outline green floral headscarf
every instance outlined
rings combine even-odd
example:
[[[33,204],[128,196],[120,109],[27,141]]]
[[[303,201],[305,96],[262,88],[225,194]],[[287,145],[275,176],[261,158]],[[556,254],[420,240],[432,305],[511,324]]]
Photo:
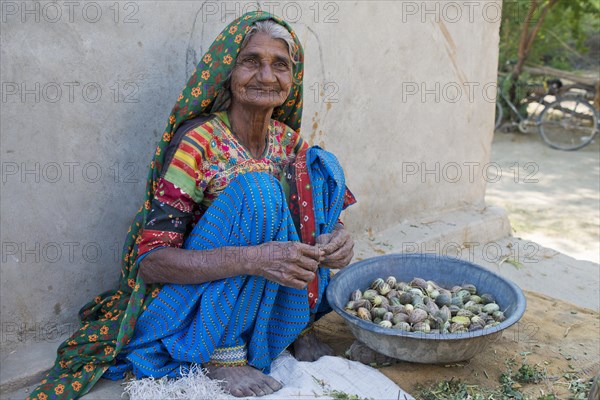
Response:
[[[118,289],[102,293],[80,310],[81,327],[66,341],[59,346],[56,363],[42,382],[30,395],[30,399],[66,399],[77,398],[86,394],[114,361],[116,356],[132,337],[138,316],[159,293],[161,285],[146,285],[138,275],[138,266],[136,262],[142,229],[163,167],[166,149],[179,126],[188,119],[225,109],[225,81],[233,68],[245,37],[253,24],[259,21],[271,19],[283,26],[291,33],[296,46],[294,50],[296,57],[293,73],[294,83],[284,104],[274,110],[272,118],[279,120],[297,131],[300,127],[302,107],[303,50],[301,44],[289,25],[279,18],[262,10],[245,14],[231,23],[221,32],[203,57],[184,88],[171,112],[163,135],[156,149],[147,180],[146,197],[129,229],[122,256],[123,265]]]

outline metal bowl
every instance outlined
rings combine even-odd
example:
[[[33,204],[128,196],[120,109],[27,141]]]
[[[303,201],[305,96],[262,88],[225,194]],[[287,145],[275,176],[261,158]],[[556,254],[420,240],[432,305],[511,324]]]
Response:
[[[482,351],[491,343],[500,339],[503,330],[518,322],[526,309],[526,300],[520,288],[508,280],[476,264],[450,257],[431,254],[393,254],[363,260],[341,270],[333,276],[327,290],[327,298],[332,308],[343,317],[356,338],[377,352],[405,361],[420,363],[451,363],[470,359]],[[351,292],[357,289],[365,290],[374,279],[380,277],[384,279],[389,276],[394,276],[400,281],[409,281],[416,277],[431,280],[446,288],[467,283],[475,284],[479,293],[491,293],[495,298],[497,303],[504,312],[506,320],[494,327],[471,332],[450,334],[411,332],[385,328],[346,313],[343,308],[349,300]]]

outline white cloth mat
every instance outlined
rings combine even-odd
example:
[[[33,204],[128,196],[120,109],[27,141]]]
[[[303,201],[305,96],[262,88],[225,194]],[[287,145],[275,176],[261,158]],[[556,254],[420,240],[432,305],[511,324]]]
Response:
[[[414,400],[414,398],[404,391],[392,381],[376,369],[357,362],[338,357],[329,356],[323,357],[314,362],[299,362],[287,351],[279,356],[272,364],[271,376],[283,384],[283,389],[273,394],[259,398],[253,397],[247,399],[293,400],[308,399],[332,399],[335,392],[357,396],[362,399],[385,400]],[[146,378],[128,383],[125,390],[132,400],[171,399],[218,400],[233,399],[234,397],[223,392],[216,382],[204,376],[199,368],[192,368],[187,374],[180,379],[175,380]]]

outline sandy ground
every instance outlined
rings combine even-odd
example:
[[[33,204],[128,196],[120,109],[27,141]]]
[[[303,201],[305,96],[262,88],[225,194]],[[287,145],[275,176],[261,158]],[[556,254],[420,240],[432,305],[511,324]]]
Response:
[[[502,207],[507,210],[515,236],[538,243],[566,254],[574,258],[600,263],[600,137],[597,135],[595,142],[578,151],[566,152],[552,149],[545,145],[536,133],[525,134],[496,132],[492,148],[491,162],[493,166],[487,171],[500,173],[489,175],[485,203]]]
[[[526,292],[527,310],[522,319],[515,325],[505,331],[500,339],[490,343],[486,350],[469,361],[448,365],[432,365],[401,362],[391,366],[380,368],[380,371],[413,396],[418,397],[414,389],[416,384],[428,385],[441,380],[459,379],[465,383],[491,389],[498,388],[500,374],[507,370],[506,362],[514,358],[518,368],[524,362],[530,365],[538,365],[546,374],[546,379],[537,384],[523,385],[522,392],[535,399],[544,394],[554,393],[558,399],[569,399],[569,380],[563,376],[567,373],[575,373],[582,379],[587,380],[600,372],[600,348],[597,335],[600,330],[600,321],[598,313],[533,292]],[[332,312],[318,322],[317,330],[318,336],[331,346],[338,355],[343,356],[345,351],[354,341],[353,335],[339,315]]]

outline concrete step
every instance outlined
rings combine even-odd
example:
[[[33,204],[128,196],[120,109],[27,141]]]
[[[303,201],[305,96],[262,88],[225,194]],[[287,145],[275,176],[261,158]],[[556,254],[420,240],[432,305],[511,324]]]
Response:
[[[511,227],[504,209],[492,206],[480,208],[468,208],[433,216],[426,217],[416,220],[405,221],[378,233],[366,232],[355,238],[355,261],[378,254],[406,252],[413,253],[419,252],[424,253],[430,252],[443,253],[455,247],[463,246],[464,243],[483,244],[502,238],[511,236]]]
[[[36,332],[24,337],[20,337],[16,335],[12,336],[12,329],[9,329],[10,336],[3,328],[3,348],[0,357],[0,393],[6,393],[39,382],[52,366],[56,357],[56,352],[59,345],[71,335],[69,333],[65,333],[55,336],[46,335],[44,331]],[[8,343],[12,345],[10,348],[6,348]]]
[[[123,381],[117,381],[117,382],[104,379],[100,379],[98,383],[93,388],[90,393],[80,398],[86,400],[117,400],[121,399],[125,400],[129,398],[124,392]],[[0,400],[21,400],[25,398],[37,387],[37,383],[4,393],[4,391],[0,392]]]

